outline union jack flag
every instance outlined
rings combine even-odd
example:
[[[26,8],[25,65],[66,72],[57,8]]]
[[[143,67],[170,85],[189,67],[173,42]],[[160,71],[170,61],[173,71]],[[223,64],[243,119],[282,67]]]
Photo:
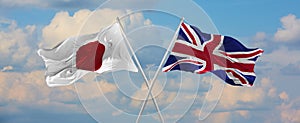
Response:
[[[234,86],[253,86],[256,76],[254,72],[255,61],[256,61],[258,57],[262,55],[263,50],[258,48],[250,49],[246,47],[237,40],[232,37],[212,34],[207,34],[202,32],[196,27],[183,22],[180,26],[177,39],[171,52],[163,68],[163,72],[168,72],[174,70],[178,70],[190,72],[199,74],[203,74],[207,72],[211,72],[223,80],[227,83]]]

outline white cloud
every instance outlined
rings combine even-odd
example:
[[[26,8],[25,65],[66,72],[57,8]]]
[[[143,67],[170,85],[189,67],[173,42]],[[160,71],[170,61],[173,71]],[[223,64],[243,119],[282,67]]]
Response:
[[[64,87],[58,88],[49,88],[46,84],[44,78],[44,71],[32,71],[34,72],[23,73],[7,72],[9,73],[4,72],[0,72],[0,81],[1,79],[0,86],[1,90],[0,92],[1,100],[6,100],[6,104],[4,105],[18,106],[15,104],[29,105],[33,105],[37,104],[42,106],[44,104],[50,105],[59,103],[64,102],[74,102],[74,101],[77,97],[75,93],[75,89],[71,86]],[[11,102],[15,102],[16,103],[11,103]],[[65,104],[66,106],[69,104]]]
[[[67,12],[58,12],[52,20],[50,24],[43,28],[42,33],[42,37],[43,39],[40,45],[42,47],[49,47],[47,48],[53,47],[67,38],[70,37],[78,35],[90,34],[93,33],[98,32],[103,28],[108,26],[114,22],[116,22],[116,18],[125,14],[127,13],[125,11],[109,9],[101,9],[93,11],[87,10],[88,9],[83,9],[74,13],[73,17]],[[133,27],[151,23],[149,20],[145,20],[142,14],[136,14],[128,17],[128,20],[125,21],[130,23],[129,27]],[[126,11],[129,12],[131,11]]]
[[[49,94],[49,89],[45,86],[45,82],[43,80],[44,75],[42,71],[34,71],[36,72],[24,73],[13,73],[15,72],[5,73],[1,72],[1,79],[4,82],[0,84],[3,84],[7,86],[1,86],[4,88],[1,88],[7,91],[4,94],[7,100],[14,101],[22,103],[30,103],[35,102],[41,99],[45,98],[45,96]]]
[[[251,117],[252,119],[251,115],[252,115],[250,111],[246,110],[237,110],[233,111],[219,112],[214,112],[211,114],[205,119],[200,121],[201,120],[194,119],[194,122],[197,123],[201,122],[206,123],[224,123],[239,122],[243,122],[252,120]],[[202,112],[201,111],[200,109],[195,109],[192,113],[192,114],[194,117],[198,117],[198,114]],[[238,121],[241,120],[243,121]]]
[[[262,58],[260,59],[264,62],[266,62],[278,65],[285,66],[289,64],[298,64],[296,63],[300,62],[300,57],[296,57],[300,54],[300,51],[298,50],[291,50],[286,47],[281,47],[268,54],[264,54]]]
[[[274,82],[274,81],[269,78],[265,77],[263,78],[259,81],[258,87],[259,86],[264,89],[265,89],[263,93],[264,93],[265,97],[266,99],[266,97],[275,98],[275,99],[279,97],[278,96],[277,88],[276,88],[273,86]]]
[[[245,87],[235,87],[225,84],[226,85],[224,89],[221,97],[218,104],[217,103],[216,111],[229,112],[237,111],[235,112],[245,118],[248,118],[249,112],[245,112],[240,110],[241,109],[251,109],[255,110],[256,108],[263,107],[267,107],[277,104],[274,102],[278,101],[279,97],[279,93],[277,93],[277,89],[273,86],[274,81],[273,81],[269,78],[263,78],[260,80],[256,80],[256,82],[255,86],[251,88]],[[212,101],[216,100],[215,97],[210,97],[212,98],[207,98],[207,101]],[[264,101],[268,100],[269,102],[267,103]],[[196,115],[199,116],[199,114]]]
[[[254,40],[257,41],[264,41],[266,38],[267,37],[265,32],[257,32],[255,36],[254,35]]]
[[[4,19],[4,23],[8,24],[8,27],[7,27],[0,31],[0,43],[1,43],[0,47],[0,51],[1,59],[0,58],[1,63],[0,65],[12,65],[16,63],[24,63],[24,60],[26,60],[26,58],[30,53],[32,50],[31,46],[29,44],[30,40],[33,39],[35,31],[36,31],[36,26],[32,25],[28,25],[24,28],[19,28],[16,22],[16,21],[6,19],[5,21]]]
[[[6,66],[2,68],[1,72],[10,71],[8,70],[13,70],[13,66]]]
[[[90,73],[86,75],[81,79],[82,81],[79,80],[79,81],[75,83],[76,88],[81,100],[88,101],[101,98],[105,94],[111,93],[115,94],[117,91],[117,87],[116,85],[103,80],[99,81],[96,81],[95,77],[97,76],[96,73]],[[111,96],[110,98],[112,98]]]
[[[175,89],[179,89],[180,88],[182,90],[186,91],[190,91],[192,89],[197,89],[199,85],[201,88],[202,89],[208,89],[211,83],[210,82],[210,77],[204,76],[200,82],[201,83],[197,83],[200,78],[196,76],[192,77],[190,76],[188,77],[184,77],[182,78],[182,82],[180,82],[180,79],[170,79],[169,82],[167,82],[166,88],[171,90]],[[181,75],[183,76],[186,74]]]
[[[200,122],[219,123],[222,122],[228,123],[226,122],[238,122],[247,121],[253,119],[259,119],[258,122],[276,122],[280,121],[286,123],[294,123],[299,122],[300,119],[298,118],[300,111],[299,106],[300,102],[300,98],[295,99],[291,100],[289,96],[285,91],[279,93],[274,85],[274,81],[269,78],[265,77],[260,80],[258,80],[253,88],[249,88],[226,86],[222,96],[214,112],[211,113],[206,119]],[[200,107],[197,107],[191,111],[193,117],[188,120],[195,122],[199,122],[198,117],[201,112]]]
[[[300,121],[300,99],[299,97],[295,99],[294,99],[288,103],[284,103],[277,107],[277,108],[280,112],[281,120],[283,123],[299,123]]]
[[[148,88],[145,83],[143,83],[140,89],[141,90],[136,91],[132,96],[131,95],[132,101],[130,105],[137,108],[138,107],[139,107],[141,102],[143,102],[140,100],[144,100],[146,97],[148,93]],[[153,85],[152,93],[155,98],[163,98],[162,94],[163,88],[163,87],[159,82],[155,82],[154,87]],[[149,99],[152,99],[150,95]],[[150,82],[149,84],[151,85]]]
[[[277,41],[285,42],[300,41],[300,19],[298,19],[295,15],[291,14],[288,15],[281,18],[281,22],[283,27],[278,29],[275,35],[274,34],[274,39]]]
[[[146,25],[144,26],[150,25],[152,24],[151,20],[147,19],[145,21],[144,16],[142,13],[136,13],[132,16],[129,16],[128,20],[125,21],[126,24],[125,25],[128,30],[131,30],[138,27],[139,26],[141,26]],[[131,13],[131,11],[129,10],[127,10],[127,13]]]
[[[285,100],[283,101],[288,101],[289,99],[289,97],[287,93],[285,92],[283,92],[279,94],[280,99]]]
[[[267,41],[266,41],[268,38],[267,34],[264,32],[257,32],[253,38],[255,48],[256,47],[260,47],[260,48],[268,46],[267,45]]]
[[[268,107],[272,105],[275,105],[275,103],[280,97],[281,96],[286,99],[285,95],[280,94],[277,92],[277,88],[274,87],[274,81],[269,78],[263,78],[260,80],[256,80],[255,85],[254,87],[250,88],[243,87],[239,87],[225,86],[223,93],[218,105],[221,109],[231,109],[247,108],[264,107]],[[264,102],[266,101],[270,102],[268,103]]]
[[[249,118],[250,112],[246,110],[240,110],[235,112],[239,113],[238,114],[245,118]]]
[[[88,28],[87,32],[84,32],[85,34],[90,33],[94,33],[100,31],[100,29],[109,24],[110,24],[113,19],[113,15],[117,15],[121,13],[121,12],[108,9],[96,11],[95,14],[99,14],[98,18],[89,18],[89,15],[92,14],[92,11],[85,9],[77,11],[73,16],[70,16],[68,12],[58,12],[52,20],[50,24],[43,28],[42,32],[42,36],[43,40],[41,43],[42,48],[43,47],[53,47],[67,38],[72,36],[76,36],[81,30],[81,28],[85,23],[87,21],[92,23],[87,23],[89,27],[86,28]],[[100,18],[102,20],[98,22],[97,22]]]
[[[300,110],[290,109],[291,110],[286,110],[281,113],[282,121],[285,123],[299,123],[300,121],[300,117],[299,119],[300,114]]]
[[[236,108],[241,106],[242,105],[238,103],[250,103],[253,105],[255,105],[263,103],[263,99],[265,98],[264,91],[262,88],[240,88],[228,86],[226,86],[223,93],[219,103],[218,105],[222,106],[223,108],[228,109]]]
[[[205,118],[205,122],[212,123],[227,123],[231,121],[232,113],[230,112],[220,112],[218,113],[214,113],[210,115],[206,120]]]
[[[7,72],[0,72],[0,98],[1,100],[0,105],[0,109],[3,108],[6,110],[0,110],[0,113],[4,113],[1,111],[11,110],[15,111],[24,112],[24,110],[20,107],[25,106],[29,108],[37,108],[43,110],[46,112],[52,111],[55,112],[62,112],[75,113],[73,112],[82,113],[86,113],[82,109],[81,105],[77,103],[79,101],[74,86],[68,86],[51,88],[47,86],[44,77],[44,71],[33,71],[25,73]],[[114,84],[110,84],[104,81],[99,82],[100,86],[104,89],[102,93],[107,93],[116,92],[117,88]],[[86,95],[94,95],[90,99],[97,96],[94,96],[99,94],[99,92],[94,92]],[[88,86],[85,91],[90,92]],[[83,83],[79,85],[84,85]]]

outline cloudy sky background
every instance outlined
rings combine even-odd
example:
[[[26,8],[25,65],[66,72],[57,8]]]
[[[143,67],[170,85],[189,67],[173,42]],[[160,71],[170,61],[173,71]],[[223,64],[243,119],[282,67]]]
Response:
[[[121,4],[128,4],[128,6],[142,6],[154,3],[157,0],[132,0],[114,1],[116,5],[121,5],[111,9],[101,9],[94,13],[103,18],[93,18],[89,20],[91,25],[85,26],[86,30],[82,31],[82,26],[93,10],[97,8],[104,0],[77,1],[73,0],[55,0],[51,1],[41,0],[18,0],[14,1],[6,0],[0,0],[0,76],[0,122],[6,123],[17,122],[96,122],[86,111],[80,102],[74,86],[50,88],[46,85],[44,78],[44,64],[41,58],[37,56],[36,52],[38,48],[47,47],[52,47],[68,37],[76,35],[81,31],[81,33],[92,33],[109,24],[116,16],[125,14],[129,11],[122,8]],[[203,8],[214,23],[221,34],[233,36],[239,39],[248,46],[253,47],[259,47],[265,50],[265,52],[258,62],[256,68],[256,72],[258,77],[253,88],[238,88],[225,85],[224,91],[220,100],[215,110],[207,119],[201,122],[213,122],[218,123],[225,122],[238,122],[295,123],[300,122],[300,97],[299,93],[300,65],[300,48],[300,16],[299,1],[289,1],[269,0],[261,1],[257,0],[251,1],[237,1],[239,0],[215,1],[195,0],[196,3]],[[179,122],[198,122],[197,117],[202,103],[195,103],[189,111]],[[130,21],[135,23],[131,27],[151,24],[151,20],[147,20],[146,16],[141,13],[131,17]],[[108,94],[120,95],[117,88],[114,84],[101,80],[100,85],[106,89],[101,90]],[[163,105],[168,102],[168,98],[172,100],[173,91],[168,91],[164,96],[160,96],[161,104]],[[194,80],[185,80],[186,84],[183,88],[188,89],[199,85],[192,82]],[[176,82],[166,84],[166,90],[171,90],[177,87]],[[134,101],[124,99],[125,104],[129,104],[134,108],[139,108]],[[115,112],[103,122],[107,122],[117,116],[119,112]],[[207,84],[210,79],[203,77],[200,79]],[[200,102],[203,95],[197,97],[196,102]],[[94,98],[100,95],[91,94],[89,98]],[[105,115],[105,108],[98,113]],[[97,23],[97,19],[101,19],[101,24]],[[113,101],[121,101],[118,99],[112,98]],[[88,90],[91,87],[84,87]],[[134,95],[138,97],[142,95]]]

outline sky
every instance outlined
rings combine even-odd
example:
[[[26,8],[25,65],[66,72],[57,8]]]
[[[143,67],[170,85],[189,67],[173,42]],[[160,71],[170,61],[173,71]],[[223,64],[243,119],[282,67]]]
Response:
[[[158,84],[154,86],[154,93],[158,94],[157,99],[159,106],[164,109],[163,114],[167,122],[222,123],[258,122],[265,123],[300,123],[300,96],[299,92],[300,66],[300,34],[300,1],[260,0],[245,1],[235,0],[218,1],[212,0],[187,0],[184,4],[178,0],[172,1],[172,4],[167,4],[169,0],[160,1],[156,0],[112,0],[108,2],[101,0],[80,1],[76,0],[55,0],[51,1],[41,0],[0,0],[0,100],[0,123],[60,122],[64,123],[97,122],[117,122],[134,120],[139,109],[141,102],[127,97],[142,99],[147,91],[140,74],[132,73],[128,74],[136,82],[128,84],[112,82],[114,77],[122,73],[109,73],[97,76],[97,82],[92,82],[88,79],[84,79],[77,83],[68,86],[49,88],[45,81],[45,66],[43,61],[36,53],[39,48],[51,48],[68,37],[96,32],[112,23],[119,16],[127,15],[121,20],[124,24],[126,33],[133,47],[141,61],[142,66],[150,78],[156,69],[165,51],[162,47],[166,47],[171,39],[180,17],[184,16],[186,20],[207,32],[233,36],[249,47],[260,47],[266,52],[258,59],[255,71],[257,76],[254,87],[234,87],[225,84],[217,105],[207,118],[203,120],[197,120],[204,100],[213,101],[215,97],[205,98],[211,83],[223,83],[214,78],[210,79],[210,74],[200,75],[185,73],[176,73],[161,74],[158,78]],[[128,14],[143,8],[158,8],[173,11],[173,15],[163,13],[147,11]],[[142,122],[159,122],[156,116],[153,114],[142,118]],[[150,114],[156,111],[152,103],[145,112]],[[151,45],[145,46],[149,41]]]

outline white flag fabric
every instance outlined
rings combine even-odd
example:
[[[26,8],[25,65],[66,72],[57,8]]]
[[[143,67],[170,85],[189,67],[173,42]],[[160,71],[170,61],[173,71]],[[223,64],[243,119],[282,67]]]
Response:
[[[137,68],[133,62],[124,42],[125,41],[123,37],[118,23],[114,23],[114,24],[110,26],[98,33],[69,38],[62,42],[52,49],[39,49],[38,53],[42,58],[45,62],[46,70],[46,79],[47,85],[51,87],[58,86],[62,86],[69,85],[73,83],[81,78],[86,74],[90,72],[95,72],[100,74],[106,72],[116,71],[121,70],[125,70],[134,72],[138,72]]]

